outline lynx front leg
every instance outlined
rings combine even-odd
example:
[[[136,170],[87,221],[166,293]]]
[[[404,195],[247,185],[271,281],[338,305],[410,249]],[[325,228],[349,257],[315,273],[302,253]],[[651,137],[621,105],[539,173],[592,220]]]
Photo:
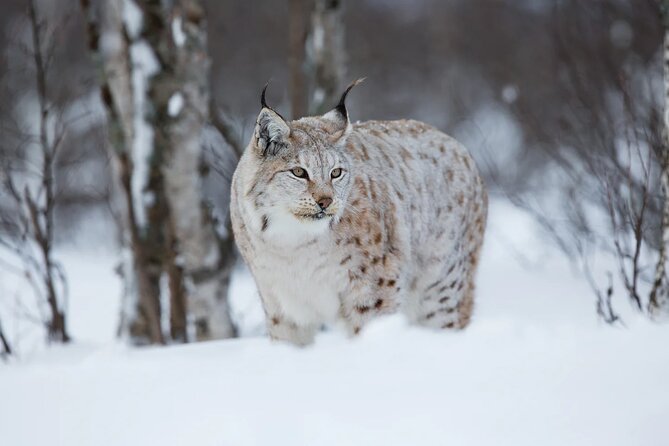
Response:
[[[349,334],[353,336],[359,334],[368,321],[380,315],[389,314],[396,312],[399,306],[398,290],[392,286],[384,290],[377,287],[367,287],[358,291],[354,290],[342,298],[342,315],[347,327]]]
[[[285,341],[301,346],[305,346],[313,343],[318,327],[310,325],[307,326],[299,325],[284,314],[276,298],[271,291],[260,291],[261,298],[265,314],[267,330],[270,338],[274,340]]]
[[[267,321],[267,329],[272,340],[287,341],[300,346],[305,346],[313,343],[317,329],[315,326],[300,326],[284,317],[278,315],[270,316],[268,314]]]

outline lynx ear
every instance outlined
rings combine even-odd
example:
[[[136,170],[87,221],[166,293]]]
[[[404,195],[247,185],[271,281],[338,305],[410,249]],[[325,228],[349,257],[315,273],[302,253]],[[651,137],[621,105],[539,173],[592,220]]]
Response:
[[[333,122],[337,126],[339,131],[349,131],[350,123],[348,112],[345,103],[348,93],[357,85],[363,82],[366,78],[360,78],[351,83],[346,89],[342,95],[339,102],[336,107],[331,110],[324,115],[323,118]]]
[[[266,104],[265,96],[267,84],[262,91],[261,100],[262,109],[257,118],[254,136],[258,152],[263,156],[269,155],[274,156],[287,146],[287,139],[290,133],[290,128],[283,118]]]

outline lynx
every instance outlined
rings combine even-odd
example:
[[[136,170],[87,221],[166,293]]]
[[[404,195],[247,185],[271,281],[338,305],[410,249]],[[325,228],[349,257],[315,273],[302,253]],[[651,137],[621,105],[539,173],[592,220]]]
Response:
[[[487,219],[487,192],[471,156],[461,144],[431,126],[413,120],[350,122],[344,100],[356,81],[347,88],[336,107],[322,116],[303,118],[288,122],[266,104],[264,88],[254,134],[239,163],[232,180],[231,217],[236,242],[255,279],[264,308],[268,332],[271,338],[303,345],[310,344],[323,326],[343,325],[351,335],[357,335],[369,320],[379,315],[401,312],[414,324],[439,329],[461,329],[467,326],[472,316],[475,274]]]

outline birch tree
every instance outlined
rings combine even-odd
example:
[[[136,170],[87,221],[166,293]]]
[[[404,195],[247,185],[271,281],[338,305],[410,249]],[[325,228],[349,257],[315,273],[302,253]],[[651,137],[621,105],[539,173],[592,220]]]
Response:
[[[666,274],[667,252],[669,245],[669,0],[660,0],[660,10],[664,32],[663,59],[664,93],[664,114],[663,149],[660,155],[661,169],[661,188],[663,200],[661,228],[661,236],[658,259],[649,300],[649,313],[654,317],[669,316],[669,287]]]
[[[200,140],[209,113],[210,91],[208,83],[209,61],[207,51],[205,10],[199,0],[180,0],[166,10],[160,0],[144,0],[139,2],[144,13],[147,40],[159,63],[160,74],[150,78],[148,96],[154,110],[149,119],[155,131],[153,145],[164,157],[162,168],[165,184],[165,194],[170,214],[167,230],[167,249],[171,312],[170,316],[173,339],[186,338],[185,308],[180,307],[186,301],[194,323],[195,335],[198,340],[230,337],[234,335],[234,328],[229,316],[227,297],[231,265],[225,240],[218,244],[214,226],[201,197],[201,176],[202,148]]]
[[[312,0],[289,0],[289,65],[290,79],[289,83],[292,119],[298,119],[306,114],[307,110],[307,100],[306,96],[307,88],[307,82],[305,72],[305,41],[307,37],[307,22],[308,12],[311,6]]]
[[[309,109],[309,115],[317,115],[327,112],[337,101],[344,87],[346,74],[346,63],[345,36],[343,20],[343,0],[315,0],[311,16],[309,33],[306,44],[307,63],[311,79],[311,91]]]
[[[164,342],[160,319],[160,256],[156,251],[160,243],[155,242],[163,229],[151,219],[147,220],[144,205],[137,196],[144,192],[149,196],[156,185],[153,181],[144,187],[139,182],[139,167],[147,168],[147,160],[138,156],[138,151],[144,149],[141,131],[147,128],[142,125],[143,117],[135,111],[142,108],[142,95],[135,95],[135,89],[143,87],[143,64],[132,65],[131,50],[138,33],[137,25],[129,19],[136,18],[137,11],[124,20],[124,0],[111,0],[93,5],[89,0],[80,0],[87,19],[88,46],[99,71],[99,82],[102,102],[107,112],[108,123],[107,127],[116,182],[116,206],[122,221],[124,300],[121,329],[136,344]],[[147,212],[154,217],[157,212]],[[148,172],[144,172],[144,177],[150,176]],[[139,53],[135,47],[136,58]]]
[[[291,111],[294,119],[307,115],[323,114],[336,103],[345,84],[346,66],[345,36],[343,22],[343,0],[289,0],[289,59]]]
[[[50,63],[54,53],[54,38],[57,24],[50,24],[40,16],[35,0],[30,0],[27,5],[30,42],[22,50],[30,59],[30,71],[34,73],[34,88],[29,95],[37,99],[36,134],[17,125],[18,140],[16,147],[8,148],[3,146],[11,144],[15,138],[7,134],[0,135],[0,194],[6,197],[10,208],[0,211],[0,248],[20,261],[22,265],[21,274],[30,284],[35,294],[39,315],[33,318],[45,327],[49,341],[67,343],[70,339],[67,327],[67,284],[63,270],[53,253],[55,237],[54,217],[58,196],[55,180],[55,167],[69,123],[63,118],[61,111],[51,100],[51,85],[48,78]],[[4,351],[11,352],[7,338],[0,331],[0,340]]]
[[[125,248],[123,273],[126,300],[121,328],[136,344],[165,342],[168,338],[177,341],[232,337],[235,332],[228,310],[227,293],[231,265],[228,239],[218,237],[201,197],[201,132],[208,117],[209,97],[208,74],[209,61],[206,50],[206,21],[204,9],[198,0],[178,0],[167,2],[156,0],[110,0],[94,4],[87,0],[80,1],[87,18],[90,50],[100,69],[101,99],[107,111],[110,140],[118,179]],[[169,321],[168,327],[161,323],[161,318]],[[169,311],[169,317],[161,317]]]

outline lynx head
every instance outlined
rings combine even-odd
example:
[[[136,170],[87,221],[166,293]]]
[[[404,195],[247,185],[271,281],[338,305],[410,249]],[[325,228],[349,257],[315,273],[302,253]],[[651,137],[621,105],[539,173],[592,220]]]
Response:
[[[248,147],[246,156],[250,157],[254,170],[252,184],[248,194],[261,221],[261,230],[282,235],[308,232],[315,234],[324,231],[340,217],[344,210],[352,183],[353,176],[351,159],[346,150],[346,142],[351,126],[345,104],[347,93],[360,81],[356,81],[349,86],[343,94],[339,103],[334,109],[321,116],[304,118],[289,122],[266,104],[265,97],[266,85],[261,97],[262,108],[258,116],[253,137]]]

